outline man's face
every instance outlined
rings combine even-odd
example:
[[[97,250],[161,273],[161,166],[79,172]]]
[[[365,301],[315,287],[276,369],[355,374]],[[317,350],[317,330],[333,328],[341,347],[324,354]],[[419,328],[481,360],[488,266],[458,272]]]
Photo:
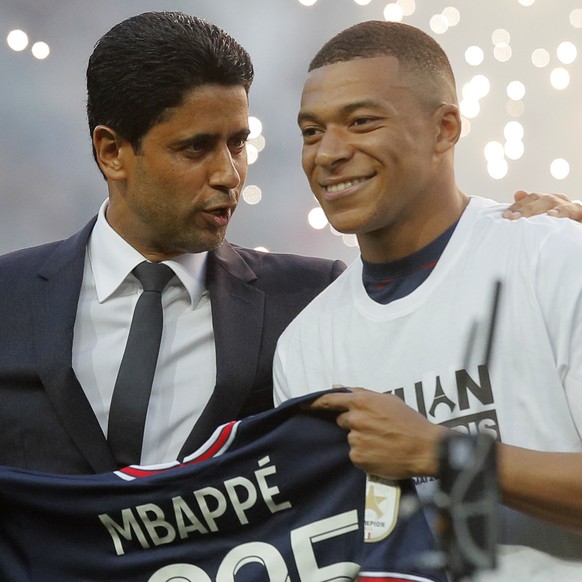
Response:
[[[112,227],[136,249],[152,260],[162,260],[184,253],[194,253],[214,249],[223,242],[228,224],[237,204],[247,173],[247,162],[245,142],[248,135],[248,98],[243,86],[204,85],[187,93],[181,105],[168,111],[168,115],[144,135],[138,153],[126,142],[120,149],[119,158],[124,169],[122,185],[111,198],[106,217]]]
[[[309,74],[303,92],[298,120],[303,136],[302,164],[312,190],[333,226],[341,232],[357,234],[362,252],[371,245],[379,248],[389,239],[393,241],[400,231],[416,229],[430,205],[431,177],[434,173],[434,151],[438,128],[434,121],[434,107],[421,104],[411,75],[400,75],[398,60],[393,57],[383,56],[337,63],[319,68]]]

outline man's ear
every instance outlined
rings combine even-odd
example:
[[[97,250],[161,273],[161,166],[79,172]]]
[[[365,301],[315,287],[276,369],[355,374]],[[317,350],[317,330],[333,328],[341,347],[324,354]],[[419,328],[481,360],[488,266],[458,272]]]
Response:
[[[435,120],[437,124],[436,152],[443,153],[454,147],[461,135],[462,124],[458,105],[452,104],[444,104],[439,107],[435,113]]]
[[[93,131],[93,145],[95,150],[97,161],[103,173],[107,179],[116,180],[120,180],[125,179],[124,156],[131,145],[114,130],[104,125],[97,125]]]

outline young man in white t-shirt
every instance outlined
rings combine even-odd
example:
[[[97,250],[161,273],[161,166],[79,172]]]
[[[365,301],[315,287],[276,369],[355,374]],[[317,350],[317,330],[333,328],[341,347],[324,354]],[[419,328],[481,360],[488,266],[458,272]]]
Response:
[[[463,193],[455,184],[454,149],[462,130],[453,72],[441,47],[424,32],[402,23],[364,22],[349,28],[330,40],[313,59],[303,91],[298,121],[303,135],[302,164],[312,189],[334,229],[357,235],[362,257],[298,316],[279,340],[275,361],[275,397],[277,401],[338,385],[368,389],[322,396],[316,406],[341,411],[337,422],[348,431],[353,462],[367,472],[394,479],[415,477],[420,491],[430,496],[438,470],[438,447],[448,431],[487,432],[498,440],[499,483],[504,507],[501,515],[499,568],[489,575],[495,580],[582,580],[582,249],[582,225],[541,216],[528,220],[503,220],[505,205]],[[498,306],[493,343],[489,345],[494,297]]]

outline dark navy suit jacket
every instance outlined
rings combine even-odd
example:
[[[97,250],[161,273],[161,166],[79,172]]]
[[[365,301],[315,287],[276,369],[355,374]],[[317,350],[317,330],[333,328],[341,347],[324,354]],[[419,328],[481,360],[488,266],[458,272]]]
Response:
[[[110,449],[91,407],[72,369],[73,332],[84,266],[86,245],[95,220],[69,239],[18,251],[0,257],[0,465],[59,473],[94,473],[116,469]],[[291,255],[264,253],[225,243],[208,255],[207,282],[211,300],[217,364],[216,386],[207,406],[184,445],[181,454],[189,454],[205,441],[219,424],[272,408],[272,360],[277,339],[287,325],[303,307],[343,271],[345,265],[341,262]],[[196,374],[193,370],[192,397],[196,398]]]

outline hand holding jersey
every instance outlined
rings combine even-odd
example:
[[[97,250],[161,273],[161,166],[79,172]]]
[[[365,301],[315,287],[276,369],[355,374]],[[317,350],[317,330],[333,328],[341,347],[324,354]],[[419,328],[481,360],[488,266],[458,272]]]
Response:
[[[367,473],[382,476],[391,479],[404,479],[420,475],[436,477],[438,469],[437,462],[437,451],[440,440],[447,431],[444,427],[431,423],[423,416],[407,405],[398,397],[350,387],[351,392],[332,392],[324,394],[312,403],[311,407],[316,410],[330,410],[339,412],[337,419],[338,425],[349,432],[350,458],[355,465]]]

